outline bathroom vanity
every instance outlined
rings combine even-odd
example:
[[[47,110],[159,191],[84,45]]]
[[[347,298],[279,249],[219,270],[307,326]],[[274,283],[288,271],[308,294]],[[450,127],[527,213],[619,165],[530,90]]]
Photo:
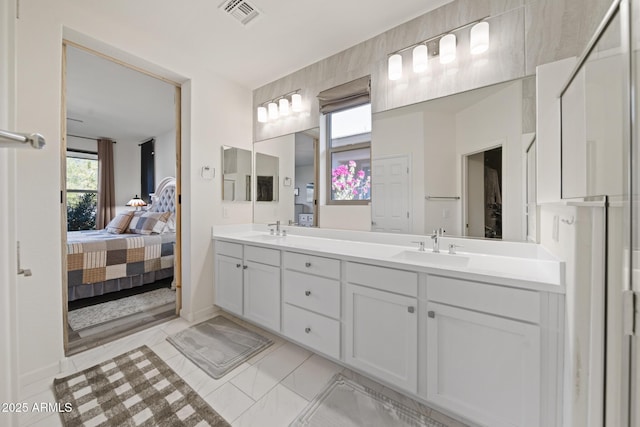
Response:
[[[560,424],[561,410],[564,307],[564,266],[536,245],[446,238],[440,243],[441,253],[433,253],[430,240],[421,245],[412,242],[416,236],[330,230],[297,230],[285,236],[271,235],[263,226],[218,227],[214,230],[215,250],[215,302],[219,307],[357,371],[364,373],[404,393],[471,423],[486,426],[554,426]],[[466,246],[450,255],[446,248],[462,242]]]

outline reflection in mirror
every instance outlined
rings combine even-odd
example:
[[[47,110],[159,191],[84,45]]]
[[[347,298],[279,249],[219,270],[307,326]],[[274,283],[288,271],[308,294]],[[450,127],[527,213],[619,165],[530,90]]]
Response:
[[[605,195],[622,195],[624,188],[623,154],[623,142],[625,90],[627,60],[621,45],[620,30],[620,15],[616,14],[574,78],[561,94],[562,142],[562,198],[587,197]]]
[[[445,228],[446,235],[490,237],[523,242],[527,237],[527,220],[525,215],[526,193],[526,152],[532,140],[535,127],[535,77],[529,77],[379,113],[373,114],[372,145],[373,169],[372,214],[373,230],[423,234],[430,234],[434,229]],[[376,192],[376,180],[383,168],[392,173],[395,169],[397,177],[397,191]],[[496,172],[491,181],[486,181],[484,159],[490,157],[487,151],[498,155]],[[477,178],[467,177],[465,161],[479,153],[484,153],[475,173]],[[477,226],[468,222],[468,218],[479,218]],[[396,224],[397,229],[383,224]],[[410,171],[403,177],[401,171]],[[489,151],[499,147],[500,151]],[[535,155],[528,160],[534,162]]]
[[[294,223],[294,194],[295,190],[294,181],[295,172],[294,165],[295,142],[292,134],[254,143],[254,165],[256,177],[264,177],[254,179],[254,191],[260,191],[261,194],[254,197],[253,212],[255,223],[272,223],[279,220],[283,224]],[[272,185],[272,192],[268,186]]]
[[[278,182],[279,160],[278,157],[260,153],[256,153],[256,201],[261,202],[269,202],[278,201],[278,191],[279,187]]]
[[[295,134],[295,190],[294,220],[297,225],[309,227],[317,226],[318,215],[317,214],[316,191],[316,174],[317,170],[316,155],[316,150],[318,146],[319,131],[318,127],[304,132],[299,132]]]
[[[251,151],[227,146],[222,146],[223,190],[223,201],[251,201]]]
[[[502,164],[502,145],[481,152],[465,155],[464,163],[466,167],[466,186],[463,200],[465,208],[467,230],[466,235],[472,237],[482,237],[496,239],[502,239],[502,177],[503,173]]]

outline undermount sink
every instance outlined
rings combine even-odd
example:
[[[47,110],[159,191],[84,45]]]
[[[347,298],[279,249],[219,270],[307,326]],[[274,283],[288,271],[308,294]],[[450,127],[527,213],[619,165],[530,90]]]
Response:
[[[462,267],[467,266],[469,262],[469,258],[466,256],[458,254],[448,254],[414,250],[404,250],[392,256],[393,259],[430,264],[436,266],[453,266]]]

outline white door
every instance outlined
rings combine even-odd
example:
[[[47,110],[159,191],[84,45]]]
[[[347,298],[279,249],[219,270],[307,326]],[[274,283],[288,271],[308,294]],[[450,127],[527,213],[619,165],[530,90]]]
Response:
[[[373,159],[372,164],[372,231],[380,231],[402,233],[411,232],[410,211],[410,203],[409,199],[411,192],[409,176],[409,161],[407,156]]]
[[[280,309],[281,305],[280,278],[280,267],[266,265],[246,260],[244,272],[244,313],[245,317],[274,330],[280,331]]]
[[[535,325],[430,302],[427,305],[427,400],[483,425],[495,427],[540,427],[540,329]]]
[[[417,393],[417,299],[351,284],[347,286],[346,319],[346,362],[379,378],[413,393]]]
[[[215,292],[216,304],[236,314],[243,315],[243,263],[241,259],[218,254],[216,254],[216,266],[217,276]]]

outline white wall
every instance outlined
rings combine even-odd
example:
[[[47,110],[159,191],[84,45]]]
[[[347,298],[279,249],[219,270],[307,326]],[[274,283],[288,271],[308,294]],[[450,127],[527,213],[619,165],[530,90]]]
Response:
[[[310,165],[306,166],[295,167],[295,181],[294,188],[298,188],[299,191],[299,195],[294,197],[295,204],[303,205],[304,213],[313,213],[313,202],[307,202],[307,196],[306,185],[309,183],[313,183],[315,178],[314,173],[314,165]],[[296,223],[299,218],[295,218]]]
[[[156,136],[155,139],[154,149],[155,153],[155,179],[156,185],[164,178],[169,176],[176,177],[176,141],[175,128],[165,133]]]
[[[113,146],[114,166],[114,180],[116,204],[117,208],[123,209],[128,201],[135,196],[141,194],[141,158],[139,142],[135,141],[124,141],[120,140]]]
[[[62,230],[59,196],[62,187],[60,130],[61,104],[61,65],[63,32],[72,40],[183,83],[182,100],[182,152],[183,308],[181,314],[188,319],[202,317],[213,310],[213,256],[210,234],[212,224],[251,222],[251,206],[237,206],[225,219],[221,208],[219,175],[212,181],[199,176],[200,166],[207,165],[220,168],[220,142],[251,149],[251,92],[203,68],[187,46],[179,51],[167,51],[152,34],[142,36],[135,25],[129,25],[117,18],[119,7],[126,8],[129,4],[111,5],[97,14],[95,4],[78,3],[70,0],[55,1],[37,0],[22,3],[18,24],[18,86],[17,123],[19,128],[39,131],[47,137],[47,147],[41,152],[22,151],[17,156],[18,192],[28,195],[18,207],[18,236],[23,248],[23,264],[32,268],[33,276],[18,292],[20,374],[26,382],[58,371],[63,354],[62,315]]]

